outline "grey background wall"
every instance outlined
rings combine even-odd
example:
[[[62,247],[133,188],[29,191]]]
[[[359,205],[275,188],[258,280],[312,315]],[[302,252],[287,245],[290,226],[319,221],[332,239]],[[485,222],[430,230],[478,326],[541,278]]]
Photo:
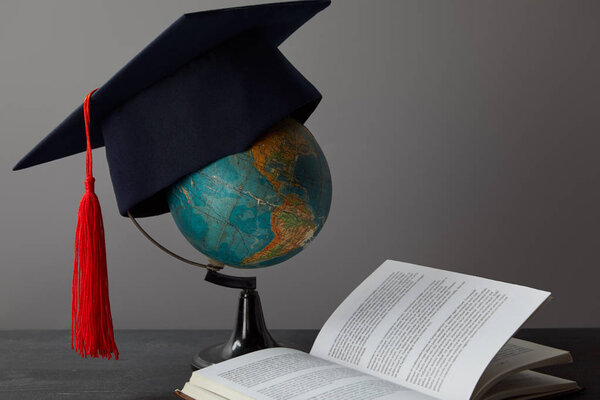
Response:
[[[599,254],[600,200],[600,168],[597,155],[600,149],[600,2],[563,0],[507,2],[361,1],[338,0],[284,43],[281,51],[324,93],[324,101],[307,124],[319,141],[329,161],[334,183],[334,198],[330,218],[318,238],[302,254],[279,266],[256,272],[268,322],[274,328],[319,328],[338,303],[386,257],[552,290],[555,299],[530,322],[530,326],[600,326]],[[87,92],[101,84],[183,12],[252,3],[248,1],[13,1],[0,2],[0,329],[69,327],[73,232],[78,204],[83,188],[84,158],[80,155],[17,173],[10,170],[19,159],[79,103]],[[113,319],[117,328],[224,328],[232,326],[237,292],[205,283],[202,272],[163,255],[140,236],[128,220],[118,216],[103,150],[95,151],[97,188],[105,216]],[[164,243],[190,257],[203,260],[180,235],[169,215],[142,221]]]

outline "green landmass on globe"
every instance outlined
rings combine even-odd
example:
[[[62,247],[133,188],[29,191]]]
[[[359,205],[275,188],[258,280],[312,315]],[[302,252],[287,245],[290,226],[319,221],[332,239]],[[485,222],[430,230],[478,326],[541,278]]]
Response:
[[[182,179],[172,187],[168,193],[169,208],[177,226],[190,243],[209,258],[234,267],[250,268],[265,267],[285,261],[305,248],[320,231],[328,216],[332,195],[331,178],[328,165],[323,153],[312,134],[301,124],[291,118],[287,118],[274,126],[257,140],[247,151],[225,157]]]

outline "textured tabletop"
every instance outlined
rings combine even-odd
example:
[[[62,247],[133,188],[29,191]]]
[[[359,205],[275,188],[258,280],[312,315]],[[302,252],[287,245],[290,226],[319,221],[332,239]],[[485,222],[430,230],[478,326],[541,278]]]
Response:
[[[192,373],[189,366],[192,355],[203,347],[225,340],[229,334],[225,331],[141,330],[116,331],[120,354],[119,361],[96,359],[82,359],[69,348],[69,331],[0,331],[0,399],[99,399],[177,399],[172,393],[173,389],[182,387]],[[571,351],[575,360],[574,364],[549,368],[543,370],[562,377],[576,380],[586,389],[582,392],[566,396],[565,399],[580,400],[600,399],[600,329],[535,329],[521,331],[518,337]],[[301,350],[309,350],[317,332],[312,330],[274,330],[273,334],[277,339],[296,344]]]

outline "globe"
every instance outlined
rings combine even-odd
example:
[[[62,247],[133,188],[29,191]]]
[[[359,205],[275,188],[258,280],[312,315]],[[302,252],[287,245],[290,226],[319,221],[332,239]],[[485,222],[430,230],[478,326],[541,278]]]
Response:
[[[328,165],[321,148],[307,128],[290,117],[274,125],[246,151],[225,157],[183,178],[172,186],[167,194],[170,211],[178,228],[191,245],[211,259],[233,267],[246,268],[256,268],[269,266],[285,261],[307,247],[320,231],[328,216],[332,195],[331,177]]]

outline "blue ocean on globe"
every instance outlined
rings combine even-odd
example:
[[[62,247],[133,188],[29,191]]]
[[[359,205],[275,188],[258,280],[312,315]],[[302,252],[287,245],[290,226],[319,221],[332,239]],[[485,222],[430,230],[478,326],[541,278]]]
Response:
[[[312,135],[302,124],[288,118],[274,126],[246,151],[225,157],[183,178],[168,191],[168,204],[176,225],[190,243],[209,258],[233,267],[252,268],[271,266],[286,260],[303,250],[318,234],[326,220],[331,206],[332,192],[330,171],[323,152]]]

